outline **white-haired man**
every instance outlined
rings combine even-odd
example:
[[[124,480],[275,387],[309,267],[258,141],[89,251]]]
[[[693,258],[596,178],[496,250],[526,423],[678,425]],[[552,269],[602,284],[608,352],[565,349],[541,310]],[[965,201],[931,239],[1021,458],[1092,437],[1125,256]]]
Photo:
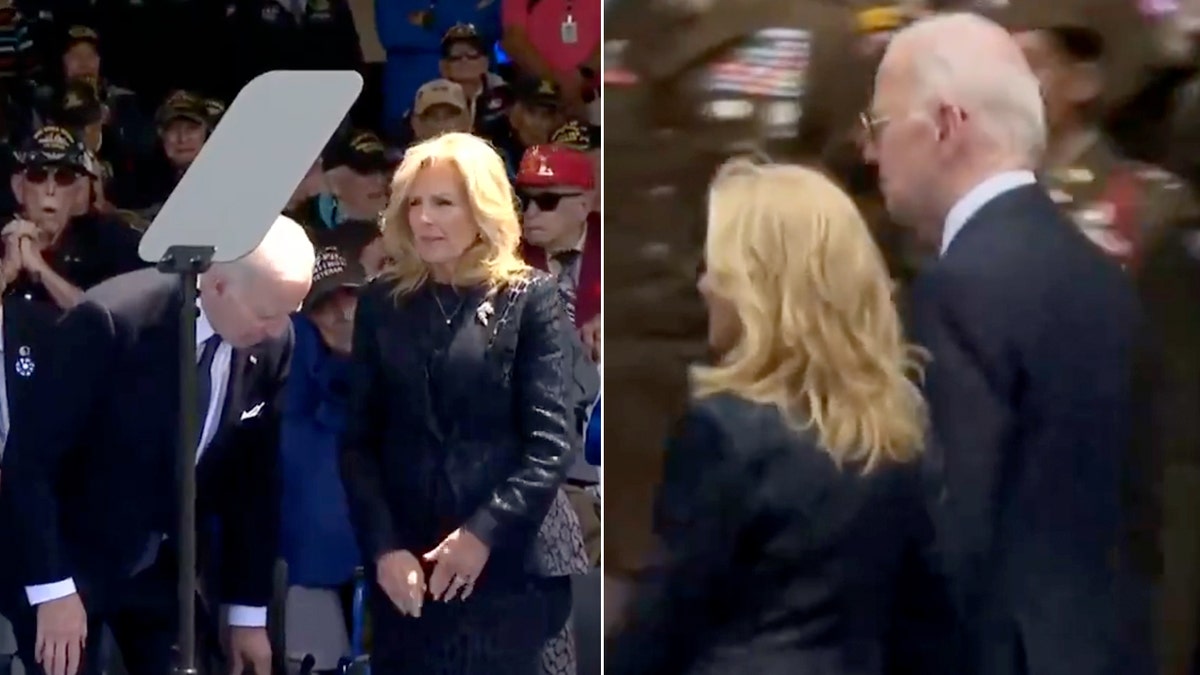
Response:
[[[1149,610],[1126,594],[1132,583],[1122,559],[1121,467],[1130,437],[1131,373],[1140,308],[1123,274],[1062,215],[1032,174],[1045,147],[1045,119],[1038,81],[1015,42],[1004,29],[976,15],[948,14],[918,22],[894,37],[879,68],[872,107],[863,117],[868,135],[867,158],[878,164],[882,191],[891,212],[940,254],[915,285],[912,299],[915,337],[933,352],[926,379],[933,424],[930,459],[941,480],[934,508],[952,589],[962,613],[967,661],[960,672],[976,675],[1124,675],[1154,672],[1147,645],[1136,643],[1125,628],[1129,613]]]
[[[3,498],[16,516],[5,536],[24,561],[21,577],[2,581],[22,585],[32,608],[12,618],[23,662],[40,664],[48,675],[103,672],[98,646],[103,624],[111,628],[130,675],[160,675],[171,668],[177,621],[176,574],[176,458],[179,338],[177,320],[183,297],[178,277],[149,269],[116,277],[87,291],[81,303],[64,313],[51,344],[46,373],[37,379],[27,417],[13,427],[6,454]],[[278,397],[290,361],[293,340],[289,315],[299,307],[310,287],[315,252],[301,226],[281,216],[255,251],[237,262],[215,265],[200,277],[197,328],[199,407],[203,428],[197,441],[198,518],[202,549],[211,551],[213,576],[205,600],[229,606],[231,672],[242,673],[242,665],[268,675],[271,655],[265,627],[276,549],[278,515],[274,434]]]

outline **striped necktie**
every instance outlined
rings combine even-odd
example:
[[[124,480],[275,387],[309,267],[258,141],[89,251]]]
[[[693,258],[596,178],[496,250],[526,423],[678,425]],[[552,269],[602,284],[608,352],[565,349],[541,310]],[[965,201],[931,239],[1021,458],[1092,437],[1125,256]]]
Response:
[[[576,273],[575,269],[581,255],[579,250],[567,250],[555,254],[551,257],[560,267],[556,278],[559,291],[570,322],[575,323],[577,290]]]

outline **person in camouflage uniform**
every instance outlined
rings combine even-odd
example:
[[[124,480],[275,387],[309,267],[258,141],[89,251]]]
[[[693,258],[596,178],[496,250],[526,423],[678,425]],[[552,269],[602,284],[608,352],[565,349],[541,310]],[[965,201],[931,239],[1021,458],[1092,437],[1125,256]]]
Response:
[[[1154,351],[1138,368],[1139,409],[1134,412],[1137,431],[1131,453],[1125,498],[1129,511],[1130,564],[1159,587],[1161,602],[1157,631],[1164,673],[1187,673],[1200,628],[1200,529],[1195,522],[1200,506],[1200,368],[1200,326],[1195,309],[1200,296],[1196,264],[1184,244],[1200,220],[1200,208],[1191,189],[1182,179],[1156,166],[1124,157],[1100,126],[1106,112],[1127,99],[1138,86],[1136,75],[1147,63],[1145,46],[1149,27],[1131,4],[1120,0],[1075,0],[1054,3],[1012,2],[1000,18],[1014,30],[1043,86],[1051,137],[1041,177],[1050,194],[1091,241],[1128,272],[1141,294]]]
[[[606,410],[605,477],[619,496],[606,504],[605,570],[608,617],[617,616],[619,582],[643,567],[653,546],[651,506],[660,477],[663,441],[687,399],[686,365],[706,357],[706,315],[694,284],[703,249],[707,187],[717,167],[737,154],[819,165],[842,179],[862,161],[856,147],[859,114],[868,102],[874,68],[897,11],[864,17],[868,3],[813,0],[743,2],[735,0],[615,0],[606,8],[604,177],[609,198],[605,215],[605,368]]]

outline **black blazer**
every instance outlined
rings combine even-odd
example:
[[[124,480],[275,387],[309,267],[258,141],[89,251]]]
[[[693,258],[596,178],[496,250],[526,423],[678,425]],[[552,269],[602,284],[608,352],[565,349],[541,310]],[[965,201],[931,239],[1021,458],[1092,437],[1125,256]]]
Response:
[[[1148,611],[1143,601],[1134,600],[1122,542],[1123,520],[1121,498],[1131,434],[1133,360],[1138,350],[1139,307],[1134,291],[1122,273],[1064,217],[1038,185],[1005,192],[982,207],[951,242],[946,253],[917,280],[912,299],[915,337],[933,353],[926,381],[935,434],[933,459],[943,488],[934,506],[941,542],[970,637],[972,665],[964,671],[980,675],[1019,673],[1110,675],[1148,672],[1148,645],[1139,644],[1120,627]]]
[[[458,527],[464,527],[491,547],[489,561],[477,583],[477,592],[526,582],[526,555],[572,460],[568,420],[573,401],[567,401],[563,331],[569,330],[555,283],[545,273],[530,271],[531,279],[516,292],[505,288],[489,299],[482,288],[465,291],[462,304],[448,327],[434,300],[435,285],[429,284],[396,301],[387,281],[373,283],[360,296],[355,324],[350,411],[342,447],[342,471],[353,521],[364,557],[371,561],[392,550],[407,550],[420,557]]]
[[[9,434],[11,439],[13,426],[31,415],[35,409],[32,400],[34,378],[45,377],[49,367],[48,347],[55,321],[59,313],[57,309],[43,303],[10,296],[3,299],[3,331],[5,388],[0,394],[6,397],[8,408]],[[16,578],[20,574],[19,559],[10,547],[13,514],[5,501],[0,500],[0,543],[0,548],[6,552],[0,555],[0,614],[11,602],[23,602],[23,595],[5,592],[3,580]],[[4,492],[9,481],[9,452],[0,457],[0,495]],[[12,448],[10,441],[5,447]]]
[[[72,577],[92,612],[114,585],[128,577],[152,534],[175,528],[177,500],[175,463],[178,413],[178,314],[183,300],[178,278],[149,269],[118,276],[87,291],[83,302],[64,314],[56,327],[46,371],[37,377],[24,418],[11,435],[5,463],[5,488],[0,496],[18,514],[14,542],[26,562],[20,585],[42,584]],[[211,543],[221,552],[215,591],[217,601],[263,607],[270,599],[278,529],[278,489],[276,474],[278,398],[290,359],[293,338],[290,333],[253,349],[234,351],[221,425],[198,465],[198,523],[217,522],[220,539]]]
[[[799,432],[786,423],[776,408],[725,393],[696,400],[668,445],[655,525],[666,555],[642,581],[625,622],[608,644],[605,671],[622,675],[728,674],[955,675],[951,606],[926,556],[934,534],[925,511],[920,464],[886,464],[865,475],[855,467],[838,468],[809,431]]]

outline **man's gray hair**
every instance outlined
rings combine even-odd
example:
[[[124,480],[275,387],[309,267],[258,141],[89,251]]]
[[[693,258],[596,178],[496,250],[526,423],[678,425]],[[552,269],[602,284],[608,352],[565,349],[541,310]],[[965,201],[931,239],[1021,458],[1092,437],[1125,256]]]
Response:
[[[970,13],[951,13],[932,17],[917,22],[897,35],[894,42],[911,41],[911,66],[918,99],[938,99],[960,106],[971,115],[975,126],[1004,152],[1021,158],[1031,167],[1038,165],[1046,148],[1047,136],[1044,102],[1039,81],[1008,32],[988,19]]]
[[[244,257],[232,263],[234,268],[257,277],[285,281],[298,281],[311,280],[315,261],[315,250],[304,228],[291,218],[280,215],[274,222],[258,246]]]

